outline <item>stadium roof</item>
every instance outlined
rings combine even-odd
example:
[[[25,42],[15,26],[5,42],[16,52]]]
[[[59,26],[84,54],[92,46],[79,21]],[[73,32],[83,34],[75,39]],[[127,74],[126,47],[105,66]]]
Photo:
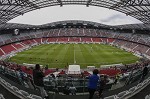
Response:
[[[31,28],[35,28],[37,26],[32,25],[24,24],[10,23],[6,23],[4,24],[0,24],[0,30],[11,29],[24,29]]]
[[[91,28],[95,28],[93,27],[99,28],[114,29],[130,29],[145,30],[150,30],[150,24],[141,24],[143,23],[137,24],[132,24],[120,25],[112,26],[99,23],[89,21],[77,20],[65,20],[67,21],[62,21],[54,22],[46,24],[40,25],[30,25],[26,24],[10,23],[0,24],[0,30],[15,29],[37,29],[46,28],[50,28],[57,27],[62,28],[66,26],[72,26],[72,27],[76,26],[80,27],[80,26],[84,27],[85,26]]]
[[[60,6],[67,5],[76,4],[80,5],[93,6],[97,6],[106,8],[115,10],[126,14],[127,15],[131,16],[143,22],[144,23],[150,23],[150,0],[0,0],[0,24],[3,23],[5,23],[14,18],[25,13],[38,9],[51,6],[55,6],[60,5]]]
[[[36,28],[34,29],[41,28],[54,27],[57,26],[55,27],[63,26],[61,27],[66,26],[78,26],[76,25],[81,26],[88,26],[92,27],[93,26],[97,27],[110,28],[111,26],[98,23],[94,22],[87,21],[77,20],[65,20],[67,21],[62,21],[54,22],[46,24],[40,25],[32,25],[24,24],[12,23],[8,23],[0,24],[0,30],[11,29],[26,29],[30,28],[31,29]]]
[[[145,30],[150,30],[150,24],[128,24],[126,25],[118,25],[114,26],[114,27],[122,29],[132,29]]]

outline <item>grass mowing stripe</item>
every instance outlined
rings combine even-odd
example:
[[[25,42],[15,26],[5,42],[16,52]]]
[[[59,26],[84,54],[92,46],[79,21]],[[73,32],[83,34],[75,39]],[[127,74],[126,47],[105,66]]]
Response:
[[[76,50],[77,48],[76,52],[77,58],[76,57],[77,63],[77,64],[84,63],[85,63],[85,59],[83,55],[83,49],[81,48],[81,44],[76,44]]]
[[[63,61],[62,66],[63,67],[64,66],[65,67],[69,66],[68,65],[73,63],[72,58],[72,56],[69,48],[70,48],[71,45],[67,44],[69,45],[66,45],[64,50],[65,50],[64,56],[63,59],[62,63]],[[70,64],[70,62],[71,62],[71,63]]]
[[[56,57],[57,61],[56,62],[61,64],[57,64],[59,65],[57,66],[62,68],[65,63],[66,65],[65,61],[67,60],[64,60],[65,55],[67,54],[67,49],[66,51],[67,48],[68,47],[63,45],[61,48],[61,49]]]
[[[137,61],[139,59],[133,55],[132,54],[111,46],[102,44],[43,44],[45,45],[36,46],[30,49],[19,53],[15,56],[10,59],[10,61],[12,61],[16,62],[20,64],[25,63],[31,63],[35,64],[37,63],[42,64],[44,65],[49,64],[50,67],[58,67],[63,68],[68,65],[71,64],[75,64],[73,63],[74,59],[74,53],[73,53],[75,50],[75,56],[76,64],[82,65],[81,66],[81,68],[85,68],[85,67],[90,65],[94,65],[98,67],[102,64],[108,64],[119,63],[121,62],[125,64],[128,63],[132,63]]]
[[[92,49],[88,49],[87,44],[83,44],[83,46],[85,53],[84,53],[86,57],[87,58],[85,58],[87,63],[95,63],[96,62],[95,57],[93,57],[92,53]],[[89,60],[89,58],[90,58],[90,59]]]

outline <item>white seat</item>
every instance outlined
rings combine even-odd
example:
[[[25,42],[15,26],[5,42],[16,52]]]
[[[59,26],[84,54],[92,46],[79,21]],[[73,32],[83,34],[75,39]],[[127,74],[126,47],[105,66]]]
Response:
[[[17,87],[13,86],[10,88],[14,91],[19,91],[19,89]]]
[[[2,78],[2,83],[5,84],[7,82],[3,79]]]
[[[147,84],[149,80],[147,79],[146,78],[143,82],[143,84]]]
[[[148,94],[147,96],[146,94],[145,99],[150,99],[150,96]]]
[[[131,93],[135,91],[137,87],[135,86],[131,88],[127,91],[129,91]]]
[[[141,83],[140,82],[137,86],[137,89],[141,88],[143,84]]]
[[[32,94],[30,97],[32,98],[30,99],[42,99],[42,97],[35,95]]]
[[[146,78],[149,79],[150,79],[150,77]]]
[[[150,81],[150,77],[146,79],[148,80],[149,81]]]
[[[7,87],[11,88],[11,84],[7,82],[6,85]]]
[[[19,90],[20,93],[21,91],[21,94],[25,96],[29,96],[29,93],[23,90]]]
[[[125,96],[128,92],[129,91],[124,91],[119,93],[118,93],[117,97],[121,97]]]
[[[0,95],[0,99],[5,99],[3,95],[1,93]]]
[[[4,81],[2,80],[4,79],[0,79],[0,82]]]
[[[114,95],[106,97],[103,99],[116,99],[116,96]]]

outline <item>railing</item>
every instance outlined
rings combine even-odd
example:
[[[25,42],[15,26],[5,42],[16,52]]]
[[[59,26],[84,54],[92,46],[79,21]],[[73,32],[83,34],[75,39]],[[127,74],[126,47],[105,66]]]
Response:
[[[74,85],[77,89],[77,95],[86,95],[87,97],[88,93],[86,92],[88,92],[87,88],[88,78],[84,77],[84,78],[77,77],[79,78],[70,77],[66,76],[61,76],[57,78],[53,78],[49,76],[50,77],[48,77],[44,79],[45,89],[51,93],[53,93],[53,95],[56,95],[55,91],[56,91],[55,89],[57,86],[60,93],[60,95],[64,95],[63,93],[64,90],[63,90],[66,85],[69,87],[69,86]],[[126,99],[134,95],[143,89],[148,85],[149,85],[150,81],[150,77],[146,79],[142,82],[137,85],[132,87],[132,88],[126,90],[122,90],[120,93],[113,95],[114,97],[118,99],[117,97],[126,97]],[[14,81],[14,78],[16,78],[17,82],[20,83],[19,78],[17,75],[16,71],[4,66],[0,66],[0,73],[4,75],[6,77]],[[141,75],[142,71],[138,69],[137,68],[134,72],[129,74],[131,75],[127,77],[123,80],[125,81],[129,81],[127,85],[126,83],[126,87],[129,83],[130,84],[134,82],[140,81],[140,76],[138,75]],[[11,90],[15,87],[11,87],[10,84],[6,83],[6,81],[2,80],[2,84],[3,83],[5,87],[6,87],[10,86],[8,87],[12,89],[8,89],[8,88],[6,89]],[[107,84],[107,89],[105,90],[109,90],[111,87],[113,83]],[[52,98],[55,99],[59,99],[57,98]],[[150,66],[147,67],[150,68]],[[22,93],[24,93],[23,90]],[[148,75],[150,75],[149,73]],[[121,78],[120,80],[122,80]],[[62,96],[64,97],[66,96]],[[66,97],[68,97],[67,95]],[[30,94],[29,95],[30,97]]]

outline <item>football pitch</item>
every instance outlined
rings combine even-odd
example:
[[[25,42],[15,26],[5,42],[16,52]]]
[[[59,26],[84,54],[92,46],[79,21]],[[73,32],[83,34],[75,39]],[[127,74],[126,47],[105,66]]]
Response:
[[[9,61],[14,62],[21,64],[26,63],[31,64],[35,64],[48,65],[50,69],[51,68],[64,68],[69,66],[67,65],[71,65],[76,64],[81,66],[81,68],[85,68],[88,66],[93,66],[100,67],[100,65],[105,65],[122,63],[125,64],[133,63],[139,60],[139,58],[133,55],[133,54],[120,49],[109,45],[99,44],[45,44],[37,46],[36,46],[28,50],[18,53],[13,57],[10,58]]]

